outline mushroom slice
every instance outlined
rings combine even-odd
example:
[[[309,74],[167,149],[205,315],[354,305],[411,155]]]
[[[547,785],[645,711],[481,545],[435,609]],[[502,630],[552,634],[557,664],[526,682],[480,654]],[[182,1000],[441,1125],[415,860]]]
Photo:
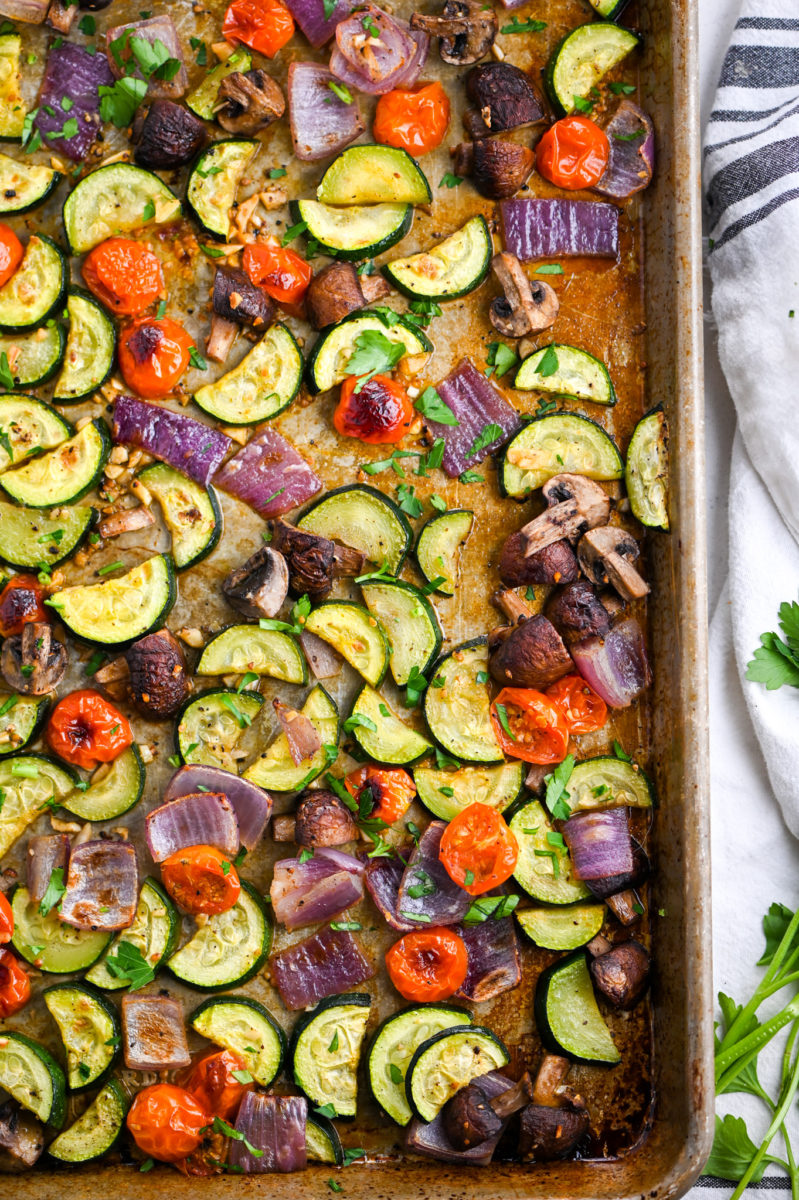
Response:
[[[149,509],[143,506],[139,506],[120,510],[103,518],[98,525],[98,532],[101,538],[108,540],[129,532],[140,530],[155,524],[155,517]]]
[[[0,659],[0,669],[7,683],[17,692],[35,696],[44,695],[55,690],[64,675],[68,661],[66,647],[54,638],[52,627],[46,622],[27,622],[21,634],[7,638],[3,643]]]
[[[297,806],[295,822],[295,839],[298,844],[308,847],[325,847],[342,845],[356,840],[360,834],[350,811],[341,799],[331,791],[320,789],[307,791],[301,798]]]
[[[604,525],[590,530],[582,537],[577,549],[578,560],[585,575],[594,583],[600,585],[611,584],[625,600],[641,599],[650,592],[649,586],[633,565],[639,554],[639,548],[635,538],[619,527]]]
[[[391,289],[382,276],[360,277],[354,265],[347,262],[333,262],[316,274],[306,293],[306,306],[310,320],[315,328],[321,329],[328,325],[337,323],[345,317],[377,299],[381,299],[390,293]]]
[[[439,52],[443,62],[462,66],[476,63],[490,51],[498,30],[498,20],[493,8],[485,5],[478,0],[446,0],[441,16],[430,16],[415,12],[410,18],[411,30],[420,30],[439,38]]]
[[[503,61],[494,61],[477,65],[468,72],[466,80],[467,97],[478,107],[464,115],[464,124],[475,139],[537,123],[544,118],[544,107],[527,73],[515,66]]]
[[[289,584],[289,573],[287,564],[282,554],[268,546],[263,546],[240,567],[233,570],[222,583],[222,591],[233,608],[251,618],[272,618],[277,614],[287,595]]]
[[[464,1151],[498,1135],[510,1116],[526,1106],[531,1098],[533,1087],[529,1072],[525,1072],[518,1083],[510,1084],[507,1090],[492,1099],[481,1086],[479,1078],[459,1090],[446,1104],[443,1111],[444,1128],[454,1149]]]
[[[214,312],[211,319],[211,327],[209,335],[206,341],[206,353],[209,358],[218,363],[225,363],[238,334],[238,325]]]
[[[535,153],[529,148],[512,141],[492,137],[457,145],[452,152],[456,173],[460,176],[471,176],[478,191],[488,199],[501,199],[513,196],[531,174],[535,163]]]
[[[242,269],[225,265],[217,267],[214,281],[212,302],[214,314],[232,323],[249,326],[258,329],[263,328],[275,318],[275,304],[262,289],[254,285]]]
[[[48,25],[59,33],[64,35],[69,34],[77,12],[72,0],[52,0],[46,19]]]
[[[554,324],[559,311],[559,300],[557,294],[550,285],[542,281],[531,282],[518,259],[508,252],[501,252],[493,256],[491,267],[505,295],[494,299],[490,307],[489,316],[492,325],[503,336],[519,338],[534,332],[541,332]]]
[[[641,997],[648,983],[650,964],[649,954],[639,942],[631,940],[613,947],[593,958],[588,966],[594,985],[614,1007],[626,1010],[632,1008]]]
[[[525,601],[510,589],[499,589],[491,599],[510,620],[518,624],[494,630],[489,636],[489,669],[493,678],[503,686],[513,686],[543,690],[574,669],[571,657],[560,635],[553,624],[543,615],[535,615]]]
[[[220,84],[218,95],[222,106],[216,113],[216,118],[223,129],[230,133],[250,135],[258,133],[283,115],[285,111],[285,99],[278,83],[261,69],[253,69],[245,73],[235,72],[227,76]]]
[[[523,527],[521,533],[526,541],[525,557],[529,557],[552,543],[567,538],[574,543],[588,531],[607,522],[610,514],[610,499],[599,484],[585,477],[573,474],[565,473],[553,477],[543,486],[542,493],[548,507],[541,515]]]
[[[357,576],[363,568],[365,559],[361,552],[318,535],[308,533],[280,520],[272,522],[273,547],[283,555],[288,565],[291,591],[298,595],[308,594],[312,601],[323,599],[330,591],[334,578],[345,576]]]
[[[129,674],[129,685],[131,698],[138,708],[153,718],[162,719],[172,716],[176,713],[189,694],[191,686],[183,650],[176,638],[165,628],[137,640],[126,652],[125,659]]]

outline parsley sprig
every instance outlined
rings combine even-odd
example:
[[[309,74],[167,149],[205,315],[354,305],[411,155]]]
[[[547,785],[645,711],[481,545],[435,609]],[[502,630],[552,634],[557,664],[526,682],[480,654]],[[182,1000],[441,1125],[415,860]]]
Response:
[[[774,632],[767,632],[760,635],[761,646],[756,649],[753,657],[747,666],[746,676],[748,680],[764,684],[768,690],[775,690],[783,686],[799,687],[799,602],[783,602],[778,610],[779,625],[783,638]]]

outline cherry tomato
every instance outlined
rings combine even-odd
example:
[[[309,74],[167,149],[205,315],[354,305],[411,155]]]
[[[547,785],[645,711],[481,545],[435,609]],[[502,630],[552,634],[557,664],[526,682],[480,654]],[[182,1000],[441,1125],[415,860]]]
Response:
[[[14,928],[14,921],[13,914],[10,903],[4,894],[0,892],[0,945],[9,942],[13,936]]]
[[[204,1110],[214,1116],[218,1116],[229,1122],[234,1120],[245,1093],[253,1087],[253,1083],[243,1083],[235,1078],[234,1072],[246,1072],[246,1063],[240,1055],[228,1050],[207,1053],[177,1077],[178,1084],[191,1094]]]
[[[88,287],[99,300],[117,314],[135,317],[145,311],[163,293],[164,283],[160,262],[151,249],[143,243],[120,237],[112,237],[92,249],[84,261],[82,268],[83,277]]]
[[[416,793],[416,787],[410,775],[401,768],[379,768],[371,766],[363,766],[348,775],[344,782],[348,791],[359,801],[367,788],[374,803],[374,808],[367,812],[368,818],[381,820],[387,825],[391,825],[402,817],[408,810]]]
[[[44,591],[34,575],[20,574],[13,577],[0,592],[0,635],[4,638],[20,634],[25,623],[49,621],[49,613],[43,603]]]
[[[567,116],[553,124],[542,136],[536,149],[536,163],[539,173],[546,179],[557,186],[565,189],[574,190],[593,187],[600,179],[607,166],[609,157],[609,143],[606,134],[592,121],[585,116]]]
[[[381,96],[378,101],[373,126],[374,140],[380,143],[403,149],[414,155],[424,154],[438,147],[444,139],[450,118],[450,101],[440,82],[433,82],[413,91],[396,89]]]
[[[275,240],[250,244],[245,247],[242,260],[244,270],[254,285],[263,288],[278,304],[293,305],[302,300],[313,276],[313,270],[309,263],[293,250],[281,247]]]
[[[19,961],[8,949],[2,948],[0,952],[0,1018],[4,1019],[17,1013],[28,1003],[31,993],[31,989],[29,977]]]
[[[251,48],[271,58],[288,42],[294,33],[295,25],[290,11],[278,0],[234,0],[227,9],[222,26],[223,37],[232,42],[243,42]]]
[[[474,802],[458,814],[447,826],[441,839],[439,857],[451,878],[471,895],[478,896],[501,885],[512,875],[518,856],[518,843],[501,814],[492,806]]]
[[[16,271],[24,256],[24,248],[12,229],[4,223],[0,223],[0,286],[4,285]]]
[[[147,1086],[136,1095],[127,1116],[127,1126],[140,1150],[147,1156],[165,1162],[174,1162],[192,1154],[200,1145],[203,1139],[203,1131],[211,1122],[211,1117],[194,1096],[181,1087],[165,1083]]]
[[[504,688],[491,706],[491,720],[497,739],[505,754],[532,763],[541,764],[560,763],[566,755],[569,733],[568,725],[561,709],[542,693],[532,689]]]
[[[134,741],[128,719],[96,690],[84,689],[70,694],[58,703],[50,716],[46,730],[46,740],[55,754],[72,765],[91,770],[103,763],[111,762]]]
[[[176,903],[187,912],[194,913],[217,914],[227,911],[235,905],[240,893],[240,883],[237,871],[222,852],[210,845],[194,845],[176,852],[162,862],[161,867],[164,886]]]
[[[126,327],[121,334],[118,354],[120,370],[126,383],[139,395],[147,399],[165,398],[173,389],[187,368],[194,342],[183,326],[171,319],[144,317],[136,320]]]
[[[435,927],[431,929],[410,932],[398,940],[386,954],[386,965],[392,984],[404,998],[413,1001],[442,1001],[452,996],[464,982],[468,965],[468,953],[462,938],[447,928]]]
[[[388,376],[376,375],[364,383],[362,378],[348,376],[341,385],[339,401],[333,417],[334,426],[342,436],[356,438],[368,444],[396,443],[402,440],[415,418],[413,406],[404,388]]]
[[[580,675],[568,675],[546,689],[545,695],[562,712],[570,734],[577,735],[592,732],[605,726],[607,719],[607,705]]]

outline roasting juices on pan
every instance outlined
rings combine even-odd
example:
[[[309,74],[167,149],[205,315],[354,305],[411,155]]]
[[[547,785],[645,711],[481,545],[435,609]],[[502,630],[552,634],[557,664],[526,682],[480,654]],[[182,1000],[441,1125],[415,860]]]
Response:
[[[148,14],[126,0],[3,0],[0,38],[0,556],[0,1168],[13,1172],[106,1161],[144,1172],[163,1162],[192,1177],[318,1169],[331,1191],[354,1162],[426,1157],[457,1166],[615,1157],[644,1135],[650,1116],[648,835],[654,796],[647,774],[647,532],[668,533],[668,427],[659,407],[645,413],[637,194],[653,179],[653,123],[636,102],[638,33],[622,25],[624,2],[566,0],[547,24],[526,7],[451,0],[421,11],[340,0],[154,1]]]

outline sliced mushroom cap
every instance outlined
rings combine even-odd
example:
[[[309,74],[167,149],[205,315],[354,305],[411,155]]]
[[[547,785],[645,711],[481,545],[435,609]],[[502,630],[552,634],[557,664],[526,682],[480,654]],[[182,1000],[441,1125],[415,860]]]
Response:
[[[302,846],[311,847],[336,846],[351,842],[359,838],[358,829],[351,813],[342,800],[331,791],[320,789],[306,792],[301,798],[297,806],[295,822],[295,841]]]
[[[216,118],[223,129],[232,133],[250,135],[261,131],[284,114],[286,105],[282,90],[274,79],[258,68],[245,72],[233,72],[220,83],[218,95],[223,106],[216,112]]]
[[[508,337],[522,337],[534,332],[539,332],[553,326],[559,311],[559,298],[553,288],[543,281],[531,282],[518,259],[510,253],[501,252],[493,256],[491,267],[505,295],[494,299],[490,307],[489,316],[492,325],[501,334]]]
[[[412,30],[420,30],[439,38],[439,51],[442,61],[454,65],[469,65],[477,62],[490,51],[498,30],[498,20],[493,8],[476,0],[446,0],[441,16],[430,16],[414,12],[409,23]]]
[[[633,1007],[642,996],[647,986],[650,968],[650,957],[645,948],[634,939],[616,946],[593,959],[588,965],[594,985],[614,1007],[627,1010]]]
[[[610,499],[599,484],[583,476],[569,473],[564,473],[550,479],[543,487],[542,493],[548,507],[544,512],[523,527],[521,532],[526,542],[526,556],[531,556],[550,544],[565,538],[574,543],[588,530],[607,522],[610,514]]]
[[[452,150],[456,173],[461,176],[470,175],[478,191],[488,199],[503,199],[514,195],[531,174],[535,163],[535,156],[532,149],[514,142],[492,137],[469,143],[461,143]]]
[[[55,690],[64,675],[68,660],[67,651],[63,644],[55,639],[52,628],[47,622],[27,622],[24,627],[22,633],[5,639],[0,656],[0,670],[7,683],[17,692],[35,696],[45,695]]]
[[[0,1173],[18,1173],[32,1168],[43,1152],[45,1140],[43,1126],[33,1115],[23,1110],[16,1100],[9,1098],[0,1107]]]
[[[284,556],[269,546],[263,546],[240,567],[233,570],[222,583],[222,591],[233,608],[249,617],[258,618],[262,617],[271,618],[277,614],[287,595],[289,583],[289,570]]]
[[[503,546],[498,567],[501,580],[508,588],[538,584],[567,584],[579,578],[579,567],[576,556],[569,542],[564,539],[556,541],[530,556],[525,556],[526,542],[522,532],[511,534]]]
[[[272,544],[285,558],[288,565],[291,591],[296,595],[308,594],[313,601],[321,600],[329,593],[334,579],[343,576],[357,576],[363,568],[365,561],[364,555],[351,547],[340,545],[329,539],[303,531],[285,522],[279,520],[272,523]]]
[[[544,118],[543,105],[527,73],[507,62],[497,61],[481,64],[472,68],[466,76],[466,90],[469,98],[478,108],[468,113],[463,121],[474,139],[536,123]]]
[[[76,8],[72,5],[72,0],[52,0],[46,19],[48,25],[59,33],[65,35],[69,33],[77,12]]]
[[[546,614],[558,630],[568,646],[592,637],[605,637],[610,627],[610,620],[607,610],[598,598],[594,586],[586,580],[578,580],[568,585],[551,597],[546,607]]]
[[[135,642],[124,654],[129,673],[129,690],[131,698],[138,708],[151,717],[162,720],[174,715],[189,695],[191,688],[185,657],[181,645],[168,629],[163,629],[147,635]]]
[[[164,169],[180,166],[190,161],[206,144],[208,136],[202,121],[180,105],[169,99],[155,99],[143,119],[134,123],[134,136],[137,142],[133,156],[138,164],[152,169]]]
[[[638,558],[639,548],[636,539],[619,527],[604,525],[590,530],[582,537],[577,549],[578,559],[585,575],[594,583],[600,585],[611,584],[625,600],[639,599],[648,594],[649,586],[632,564]]]
[[[245,272],[241,269],[225,265],[217,267],[214,280],[212,304],[214,313],[225,320],[257,329],[263,328],[273,320],[276,309],[274,302],[262,289],[253,284]]]
[[[571,1154],[589,1131],[590,1123],[589,1115],[585,1109],[570,1105],[557,1107],[531,1104],[522,1111],[520,1121],[519,1156],[525,1161],[546,1162],[564,1158]]]
[[[573,662],[561,637],[552,623],[541,614],[526,620],[513,629],[500,641],[489,638],[489,667],[492,677],[503,686],[513,686],[541,690],[549,686],[574,669]]]
[[[459,1090],[446,1104],[443,1113],[443,1121],[448,1138],[455,1149],[463,1151],[480,1144],[501,1131],[503,1122],[491,1106],[489,1097],[479,1085],[479,1082],[474,1082]]]

